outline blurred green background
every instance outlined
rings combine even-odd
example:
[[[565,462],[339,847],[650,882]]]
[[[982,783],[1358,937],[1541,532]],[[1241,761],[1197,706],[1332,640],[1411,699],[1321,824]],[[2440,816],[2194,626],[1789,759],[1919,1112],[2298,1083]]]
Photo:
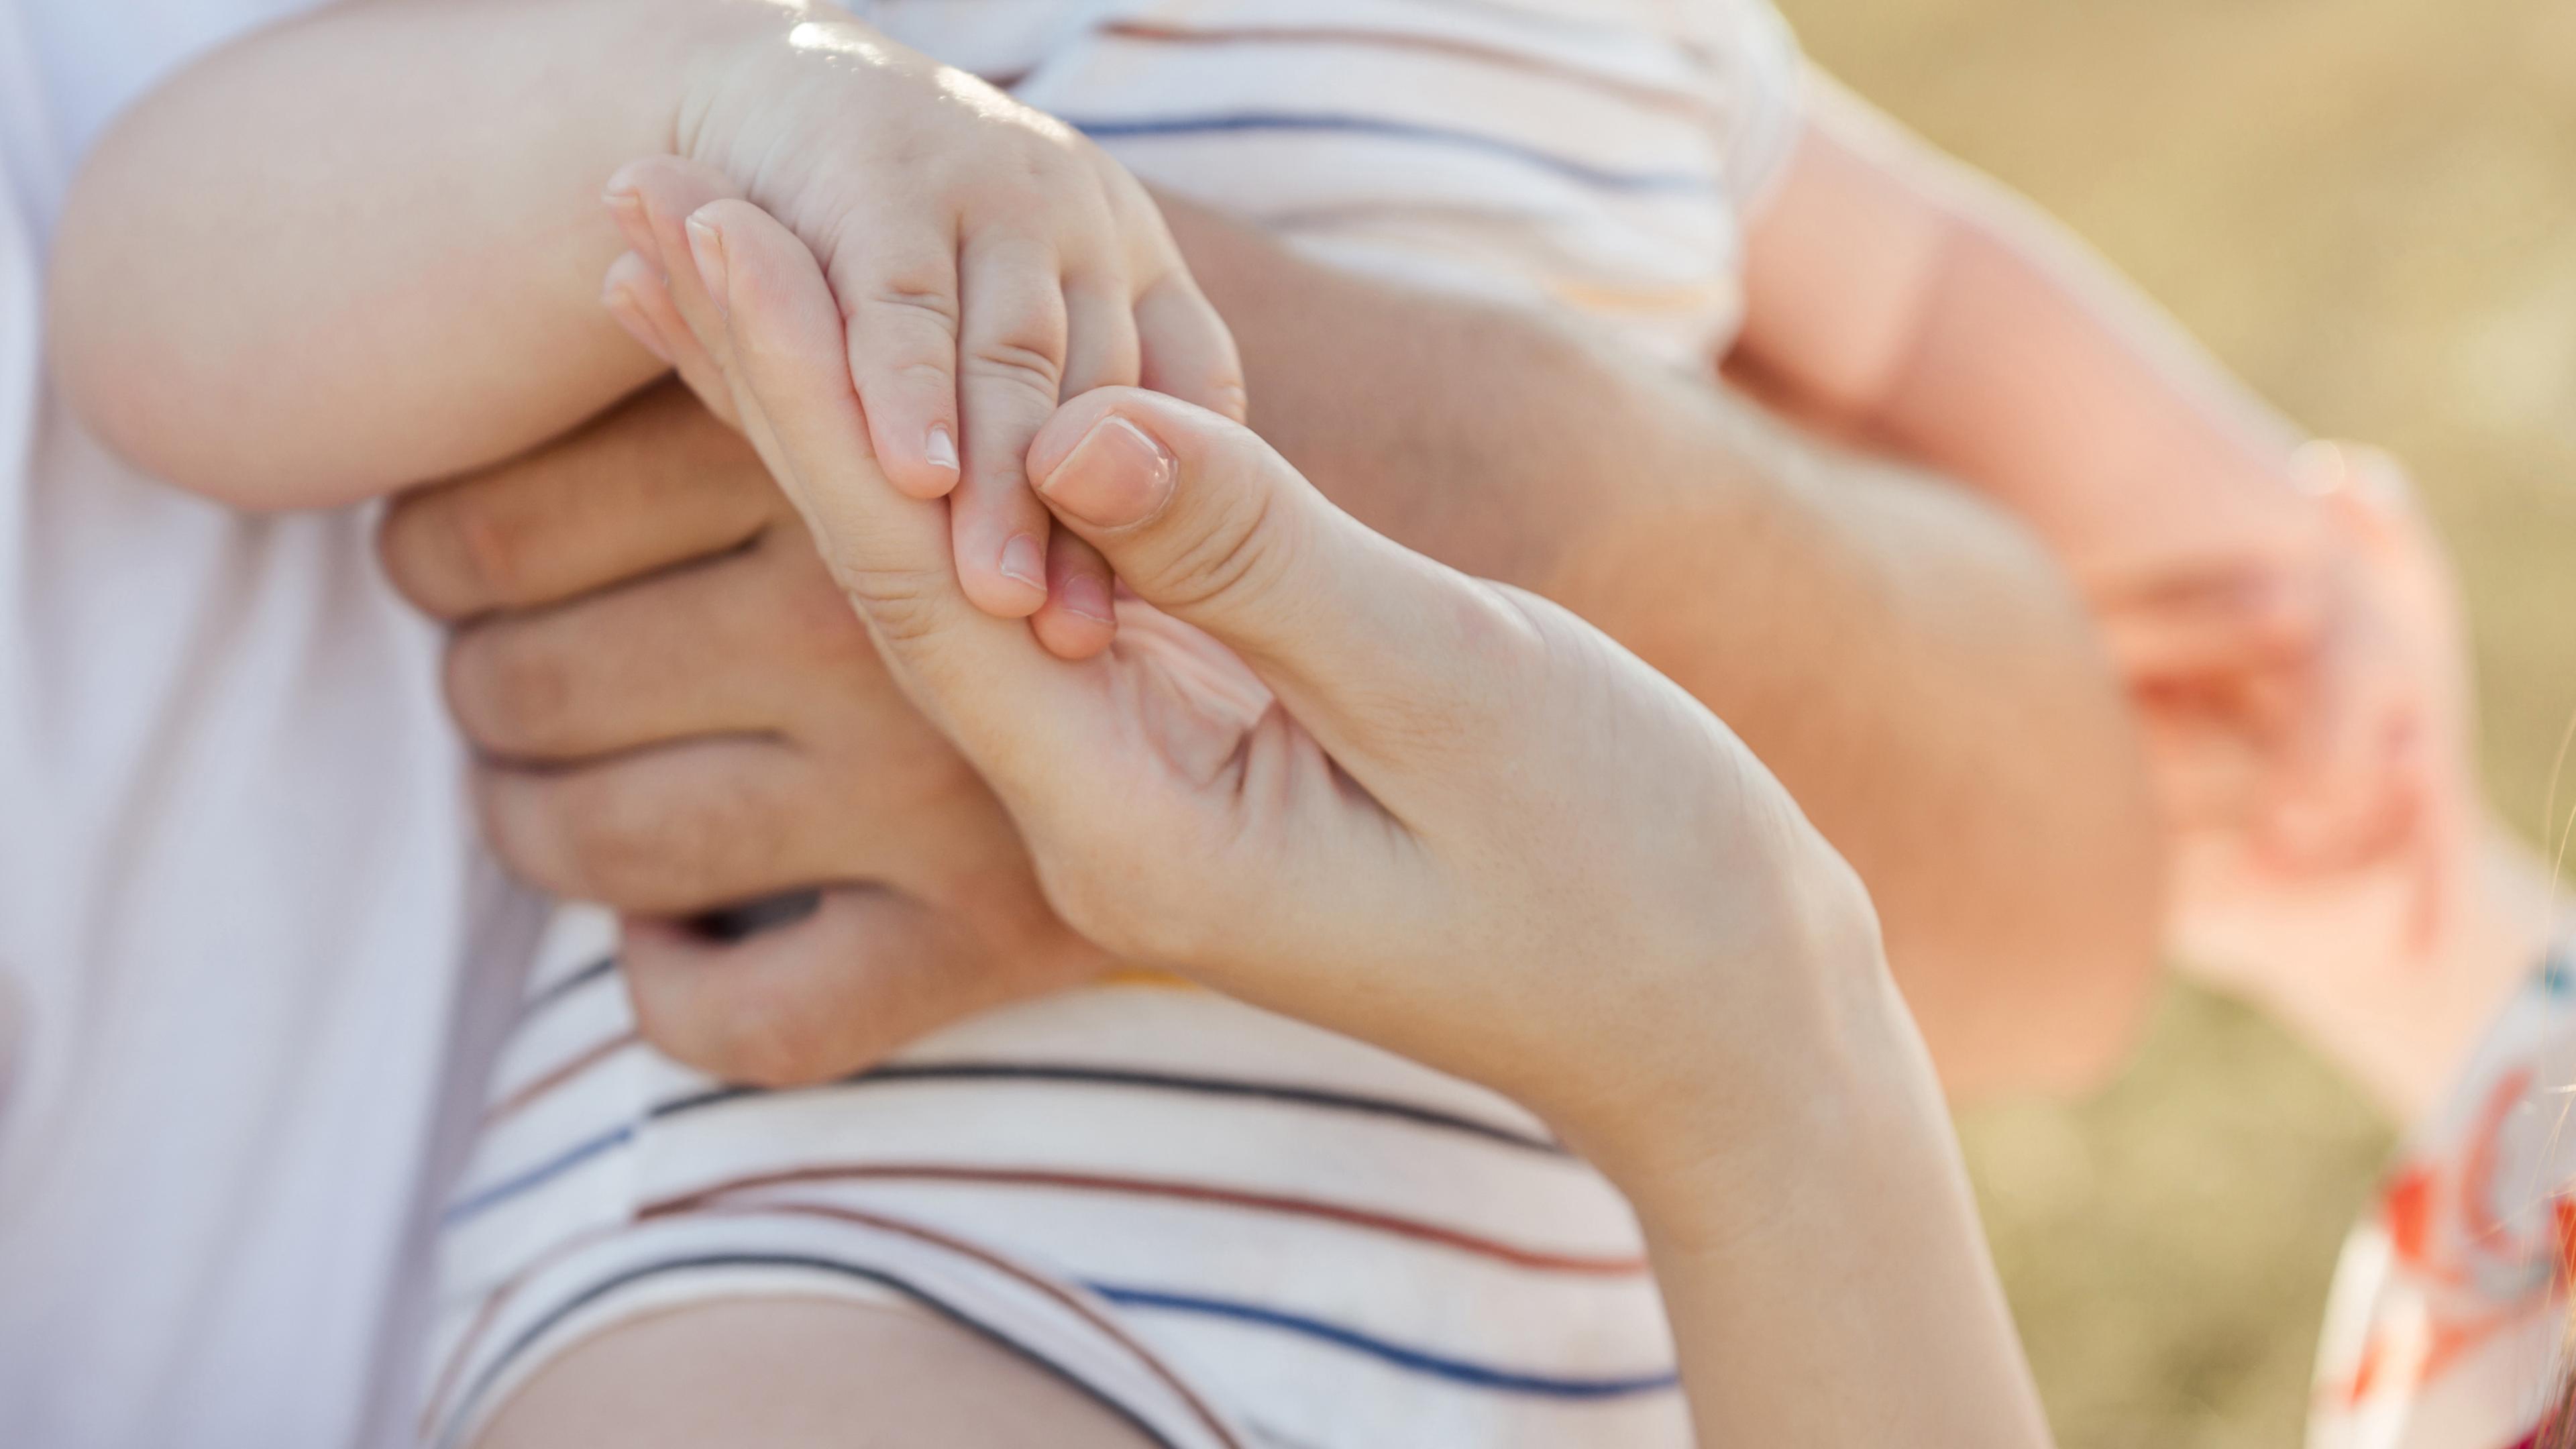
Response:
[[[2490,794],[2517,827],[2538,836],[2550,762],[2576,706],[2576,0],[1781,0],[1812,55],[1859,91],[1941,144],[2024,190],[2100,247],[2247,378],[2311,429],[2390,445],[2410,462],[2457,553],[2476,620]],[[2297,1445],[2316,1325],[2337,1245],[2390,1143],[2386,1126],[2334,1073],[2243,1008],[2179,987],[2169,992],[2135,1068],[2094,1102],[1986,1110],[1964,1125],[1988,1220],[2051,1412],[2067,1448]]]

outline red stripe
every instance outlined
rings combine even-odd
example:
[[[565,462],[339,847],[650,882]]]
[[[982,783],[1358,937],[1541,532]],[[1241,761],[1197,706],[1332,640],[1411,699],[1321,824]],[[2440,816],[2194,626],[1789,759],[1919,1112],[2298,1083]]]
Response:
[[[1642,1276],[1650,1270],[1644,1257],[1561,1253],[1515,1245],[1440,1224],[1359,1207],[1298,1196],[1257,1192],[1192,1182],[1041,1169],[891,1163],[804,1167],[733,1179],[645,1208],[646,1214],[762,1188],[839,1181],[912,1181],[1048,1188],[1200,1202],[1317,1219],[1433,1244],[1542,1272],[1611,1277]]]
[[[550,1091],[625,1048],[639,1043],[640,1037],[631,1030],[590,1048],[534,1079],[507,1097],[488,1108],[482,1124],[485,1129],[522,1110]]]
[[[1711,101],[1690,93],[1618,80],[1526,52],[1449,37],[1345,27],[1257,26],[1196,29],[1124,20],[1099,27],[1103,35],[1141,43],[1207,46],[1249,44],[1324,44],[1434,53],[1546,76],[1596,89],[1651,109],[1687,114],[1715,124],[1719,116]]]

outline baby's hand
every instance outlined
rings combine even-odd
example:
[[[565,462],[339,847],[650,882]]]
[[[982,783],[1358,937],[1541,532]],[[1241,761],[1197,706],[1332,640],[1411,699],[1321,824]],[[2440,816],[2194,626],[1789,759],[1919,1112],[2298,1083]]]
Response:
[[[1100,650],[1113,633],[1109,571],[1089,545],[1057,529],[1026,483],[1023,457],[1060,400],[1104,385],[1141,384],[1239,418],[1244,413],[1240,369],[1229,335],[1188,274],[1153,202],[1134,179],[1080,135],[970,76],[894,45],[856,22],[810,21],[712,61],[684,114],[679,158],[637,162],[610,182],[608,201],[634,252],[609,274],[610,309],[721,412],[734,415],[721,367],[693,339],[725,335],[691,258],[684,227],[697,208],[724,197],[747,197],[787,225],[821,261],[846,328],[849,362],[879,465],[895,488],[916,498],[950,497],[956,572],[968,600],[999,617],[1029,616],[1049,649],[1072,658]]]
[[[2178,922],[2185,954],[2224,983],[2273,999],[2322,984],[2299,977],[2407,972],[2440,944],[2474,864],[2479,808],[2469,753],[2468,677],[2460,613],[2443,557],[2393,461],[2373,453],[2321,446],[2302,459],[2326,525],[2313,558],[2271,585],[2271,614],[2247,626],[2261,646],[2212,650],[2199,670],[2143,670],[2136,679],[2179,842]]]

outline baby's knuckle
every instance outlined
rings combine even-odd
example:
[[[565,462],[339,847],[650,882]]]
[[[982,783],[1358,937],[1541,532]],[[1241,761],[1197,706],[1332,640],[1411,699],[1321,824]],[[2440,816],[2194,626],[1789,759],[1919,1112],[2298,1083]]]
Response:
[[[1063,347],[1060,339],[995,337],[981,340],[971,348],[962,369],[969,385],[984,388],[999,388],[1025,395],[1040,406],[1051,409],[1057,401],[1063,373]]]
[[[881,280],[863,294],[862,307],[877,314],[873,320],[880,325],[890,320],[930,324],[954,337],[959,325],[960,307],[955,288],[927,278]]]

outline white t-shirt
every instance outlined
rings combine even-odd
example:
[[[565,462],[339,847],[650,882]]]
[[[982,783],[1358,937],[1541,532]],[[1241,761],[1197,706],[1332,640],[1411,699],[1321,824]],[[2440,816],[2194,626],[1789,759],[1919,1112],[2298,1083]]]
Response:
[[[360,513],[249,519],[133,475],[88,438],[49,391],[41,367],[40,271],[46,239],[75,160],[117,110],[189,56],[297,5],[284,0],[0,0],[0,978],[20,1018],[0,1115],[0,1443],[48,1448],[345,1445],[360,1437],[375,1384],[389,1312],[418,1231],[463,961],[507,961],[508,900],[478,862],[434,675],[436,639],[377,576]]]

